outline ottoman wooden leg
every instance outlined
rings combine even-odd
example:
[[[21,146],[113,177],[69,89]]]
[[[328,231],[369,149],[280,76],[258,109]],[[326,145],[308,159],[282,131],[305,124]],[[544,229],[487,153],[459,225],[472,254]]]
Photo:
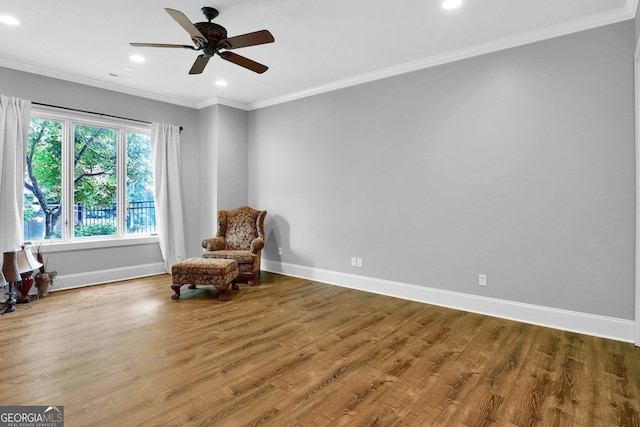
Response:
[[[231,284],[232,288],[232,290],[237,291],[239,290],[239,285],[238,287],[237,281],[238,280],[234,279]]]
[[[172,291],[173,289],[175,293],[173,294],[171,298],[174,300],[178,300],[180,297],[180,289],[182,285],[173,284],[171,285]]]

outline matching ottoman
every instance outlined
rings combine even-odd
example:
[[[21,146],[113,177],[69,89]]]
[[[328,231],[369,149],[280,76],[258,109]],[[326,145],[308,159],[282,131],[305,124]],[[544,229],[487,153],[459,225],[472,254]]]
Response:
[[[180,297],[180,287],[185,284],[190,284],[189,289],[195,289],[197,285],[213,285],[218,291],[218,299],[221,301],[227,301],[227,290],[231,284],[232,290],[239,290],[238,286],[236,282],[239,272],[236,260],[222,259],[196,258],[189,258],[172,266],[172,283],[171,287],[175,292],[171,299],[178,300]]]

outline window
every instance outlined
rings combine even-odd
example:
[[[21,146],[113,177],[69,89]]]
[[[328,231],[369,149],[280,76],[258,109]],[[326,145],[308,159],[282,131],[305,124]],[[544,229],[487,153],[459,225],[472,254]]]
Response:
[[[94,239],[114,239],[155,234],[155,212],[151,163],[150,126],[135,124],[122,120],[77,113],[60,112],[47,109],[33,109],[30,123],[27,153],[27,165],[24,184],[24,241],[51,240],[66,241]]]

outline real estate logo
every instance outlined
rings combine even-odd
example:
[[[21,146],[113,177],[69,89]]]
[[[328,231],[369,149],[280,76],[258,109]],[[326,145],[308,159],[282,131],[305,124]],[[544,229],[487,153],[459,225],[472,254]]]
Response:
[[[0,427],[64,427],[64,406],[0,406]]]

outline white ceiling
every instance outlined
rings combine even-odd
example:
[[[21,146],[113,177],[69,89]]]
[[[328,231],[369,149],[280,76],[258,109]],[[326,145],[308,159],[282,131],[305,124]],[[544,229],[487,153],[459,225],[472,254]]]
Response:
[[[639,0],[463,0],[463,6],[453,11],[443,10],[440,0],[404,0],[395,2],[376,0],[216,0],[204,3],[200,0],[122,0],[100,1],[74,0],[1,0],[0,15],[12,15],[22,23],[17,27],[0,24],[0,66],[21,70],[196,108],[221,103],[251,109],[476,55],[633,18]],[[221,14],[213,21],[225,27],[230,37],[267,28],[275,37],[275,43],[238,49],[234,52],[269,66],[267,73],[259,75],[216,57],[211,60],[202,75],[188,75],[188,71],[199,52],[183,49],[135,48],[128,42],[191,44],[190,36],[164,11],[165,7],[179,9],[194,22],[206,21],[199,9],[203,6],[216,7]],[[142,54],[147,61],[138,65],[129,60],[131,54]],[[220,78],[226,80],[229,86],[219,87],[213,83]]]

